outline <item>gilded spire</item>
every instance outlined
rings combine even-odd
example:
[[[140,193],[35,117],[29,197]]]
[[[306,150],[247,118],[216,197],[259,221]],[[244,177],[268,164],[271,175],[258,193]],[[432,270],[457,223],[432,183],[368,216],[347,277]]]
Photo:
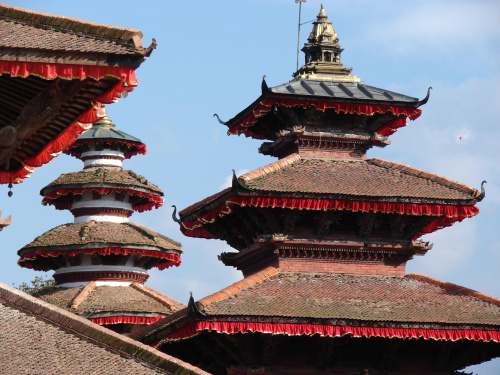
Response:
[[[332,26],[332,22],[328,21],[328,17],[322,4],[319,14],[317,15],[317,19],[314,23],[313,29],[309,36],[308,41],[310,43],[331,43],[338,45],[338,38],[336,33]]]
[[[320,10],[317,16],[317,20],[313,22],[313,28],[302,50],[305,54],[305,63],[294,75],[295,78],[328,81],[355,82],[361,82],[358,77],[350,75],[352,68],[347,68],[341,64],[341,52],[344,50],[340,47],[338,38],[331,21],[328,21],[328,17],[322,4]]]

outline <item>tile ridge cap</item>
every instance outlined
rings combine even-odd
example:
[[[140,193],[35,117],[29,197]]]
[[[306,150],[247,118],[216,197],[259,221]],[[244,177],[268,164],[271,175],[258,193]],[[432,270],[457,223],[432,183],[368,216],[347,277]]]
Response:
[[[81,303],[85,300],[94,289],[96,286],[96,281],[92,281],[85,285],[82,289],[73,299],[70,303],[70,308],[74,310],[76,310]]]
[[[218,302],[246,288],[264,280],[279,273],[279,269],[272,267],[268,267],[243,279],[234,283],[231,285],[213,294],[203,298],[197,302],[201,304],[205,307],[212,303]]]
[[[128,337],[129,337],[140,342],[141,339],[149,334],[152,334],[175,322],[185,319],[189,316],[188,309],[187,305],[169,315],[165,316],[161,319],[153,323],[145,325],[136,331],[131,333]]]
[[[447,187],[455,189],[472,195],[474,198],[479,196],[480,192],[476,189],[469,186],[465,184],[449,178],[430,172],[405,164],[387,160],[380,158],[372,158],[367,160],[368,162],[384,168],[394,168],[399,170],[402,172],[410,174],[414,176],[423,178],[434,181]]]
[[[97,23],[67,16],[50,14],[45,12],[31,10],[15,6],[4,4],[0,4],[0,18],[17,20],[29,23],[33,26],[44,27],[58,27],[67,31],[80,32],[90,36],[94,36],[105,38],[109,40],[118,40],[132,42],[135,48],[143,48],[142,44],[139,39],[143,37],[142,31],[135,29]],[[62,22],[64,26],[60,26]]]
[[[434,278],[427,275],[415,273],[412,273],[405,276],[415,280],[416,280],[434,285],[443,288],[471,297],[473,297],[500,307],[500,299],[459,285]]]
[[[293,164],[298,161],[302,159],[300,155],[295,153],[267,165],[246,173],[237,178],[242,180],[246,182],[266,175],[267,174],[280,170],[285,167]]]
[[[131,285],[132,288],[149,297],[166,306],[173,312],[177,311],[172,298],[150,287],[142,285],[135,283]],[[184,308],[185,305],[178,301],[174,301],[182,304]]]
[[[92,322],[89,320],[25,293],[4,283],[0,283],[0,303],[31,316],[91,343],[91,344],[100,346],[109,352],[127,356],[132,358],[138,362],[147,364],[154,369],[161,369],[163,371],[172,366],[178,367],[188,371],[192,374],[209,374],[181,360],[126,336],[117,333]]]

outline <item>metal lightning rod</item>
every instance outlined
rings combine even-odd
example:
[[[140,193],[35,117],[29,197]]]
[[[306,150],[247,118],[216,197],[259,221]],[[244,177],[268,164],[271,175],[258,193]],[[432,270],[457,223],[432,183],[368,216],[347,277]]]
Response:
[[[298,25],[298,29],[297,48],[297,58],[296,71],[298,71],[299,63],[299,57],[300,39],[300,35],[301,17],[301,6],[303,2],[306,2],[306,0],[295,0],[295,3],[299,3],[299,10]]]

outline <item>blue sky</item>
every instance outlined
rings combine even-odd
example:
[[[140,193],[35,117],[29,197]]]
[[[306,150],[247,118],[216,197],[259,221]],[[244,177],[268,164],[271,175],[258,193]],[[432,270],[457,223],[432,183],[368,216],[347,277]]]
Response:
[[[240,279],[240,273],[219,263],[216,256],[229,248],[223,241],[185,238],[171,219],[171,204],[183,208],[220,190],[229,178],[233,167],[240,174],[272,162],[273,158],[258,154],[259,141],[226,135],[226,128],[212,117],[216,112],[224,119],[230,119],[259,96],[261,78],[265,73],[269,86],[275,86],[290,80],[296,65],[296,55],[298,6],[293,0],[135,1],[106,1],[64,2],[52,0],[6,0],[8,4],[49,13],[70,16],[96,22],[139,29],[144,33],[143,43],[147,46],[154,37],[159,46],[137,71],[139,86],[126,98],[108,107],[108,114],[120,129],[143,140],[148,145],[148,154],[125,162],[124,167],[144,176],[164,190],[166,203],[161,209],[131,216],[132,221],[149,227],[183,243],[184,254],[182,267],[152,272],[148,285],[186,303],[191,290],[197,300]],[[477,205],[482,211],[478,216],[423,238],[434,243],[434,248],[423,257],[417,257],[408,263],[407,271],[422,273],[500,297],[500,159],[497,152],[500,125],[496,111],[500,102],[500,4],[496,1],[411,1],[322,0],[343,47],[342,62],[367,84],[422,98],[430,85],[434,89],[421,117],[391,137],[392,144],[384,149],[371,149],[367,155],[401,162],[448,177],[478,188],[482,180],[486,180],[486,198]],[[71,213],[41,206],[39,190],[63,173],[80,170],[82,162],[62,154],[13,189],[13,197],[7,198],[7,186],[0,184],[0,207],[4,217],[12,214],[12,224],[0,233],[3,256],[0,281],[9,284],[32,280],[38,273],[18,267],[16,251],[47,230],[73,220]],[[321,1],[309,0],[302,7],[302,21],[315,20]],[[482,366],[467,369],[482,374],[500,374],[500,358]],[[312,26],[302,25],[301,46]]]

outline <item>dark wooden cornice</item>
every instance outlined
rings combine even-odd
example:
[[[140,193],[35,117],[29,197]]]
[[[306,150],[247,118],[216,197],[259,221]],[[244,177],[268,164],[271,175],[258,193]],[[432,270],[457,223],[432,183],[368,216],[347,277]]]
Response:
[[[108,66],[129,67],[138,68],[144,60],[144,56],[142,53],[134,54],[125,54],[121,55],[115,54],[89,52],[89,53],[74,51],[56,51],[32,49],[2,48],[0,51],[0,59],[7,61],[25,61],[43,63],[74,64],[96,66]]]
[[[91,100],[96,96],[104,93],[114,85],[117,80],[113,78],[106,78],[96,81],[92,79],[78,80],[64,80],[60,79],[46,80],[36,77],[19,78],[7,76],[0,76],[0,98],[4,102],[0,111],[0,170],[6,171],[10,170],[15,171],[21,168],[23,161],[30,157],[37,155],[44,146],[68,127],[77,117],[91,106]]]
[[[294,240],[283,234],[271,236],[273,238],[260,238],[251,245],[239,252],[224,252],[218,258],[227,266],[235,267],[246,275],[252,274],[269,266],[279,268],[281,260],[301,260],[322,262],[355,262],[361,264],[365,262],[385,264],[400,264],[405,263],[412,258],[415,254],[422,255],[432,248],[431,244],[420,241],[414,241],[405,244],[391,243],[372,243],[335,241],[306,240],[302,239]]]

